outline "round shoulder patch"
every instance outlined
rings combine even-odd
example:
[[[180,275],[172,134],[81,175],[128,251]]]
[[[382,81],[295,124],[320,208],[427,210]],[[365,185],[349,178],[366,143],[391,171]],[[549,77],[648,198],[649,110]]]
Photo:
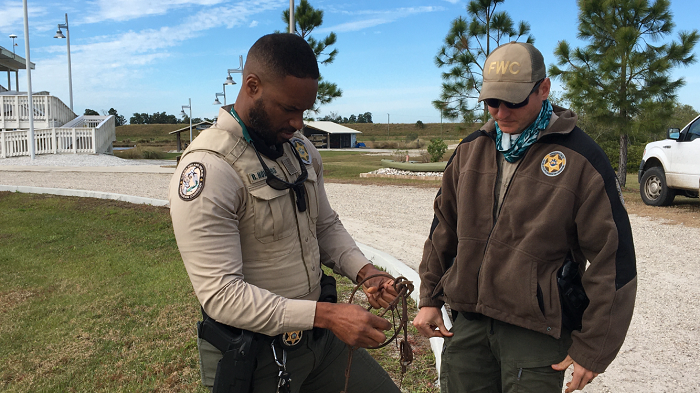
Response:
[[[204,165],[198,162],[194,162],[187,165],[184,169],[180,177],[178,194],[181,199],[185,201],[190,201],[198,197],[201,193],[204,187],[206,174]]]
[[[294,147],[297,151],[301,159],[306,165],[310,165],[311,163],[310,156],[308,151],[303,140],[299,138],[294,138],[290,140],[290,141]]]
[[[546,155],[543,159],[541,164],[541,168],[544,174],[548,176],[556,176],[560,174],[564,169],[566,165],[566,157],[562,152],[558,151],[553,151]]]

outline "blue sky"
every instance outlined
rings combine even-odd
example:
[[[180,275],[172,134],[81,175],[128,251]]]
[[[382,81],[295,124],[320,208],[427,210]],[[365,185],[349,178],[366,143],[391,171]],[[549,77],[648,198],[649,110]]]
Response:
[[[214,117],[219,109],[213,103],[217,92],[222,92],[227,69],[239,67],[239,54],[245,56],[249,47],[262,35],[287,28],[280,15],[290,5],[288,0],[232,1],[216,0],[28,0],[31,59],[37,66],[32,72],[33,91],[45,90],[69,103],[66,40],[54,39],[58,23],[64,23],[64,14],[68,13],[70,30],[74,109],[80,115],[87,107],[99,111],[115,108],[128,119],[135,112],[178,114],[191,97],[193,117]],[[311,0],[311,5],[324,11],[324,24],[312,34],[320,39],[332,31],[337,34],[338,56],[333,64],[320,67],[324,78],[337,84],[343,91],[343,97],[323,107],[320,117],[334,111],[342,116],[371,112],[374,122],[413,123],[420,120],[426,123],[440,122],[440,114],[430,103],[440,95],[441,70],[435,66],[434,60],[452,21],[459,16],[466,17],[466,0],[381,0]],[[515,21],[524,20],[531,24],[536,46],[541,50],[548,65],[554,62],[553,50],[563,38],[574,45],[583,45],[576,37],[578,11],[575,0],[552,1],[538,0],[508,0],[499,8],[508,12]],[[12,50],[11,34],[17,34],[17,53],[24,57],[23,0],[0,0],[0,46]],[[674,77],[685,77],[686,85],[679,92],[679,100],[700,110],[700,62],[688,67],[675,70]],[[671,6],[676,26],[673,37],[680,31],[697,28],[698,0],[673,0]],[[227,101],[232,103],[240,85],[240,74],[232,74],[238,85],[226,87]],[[26,74],[20,71],[20,88],[26,91]],[[0,75],[0,84],[7,85],[7,75]],[[553,90],[561,92],[561,86],[555,81]]]

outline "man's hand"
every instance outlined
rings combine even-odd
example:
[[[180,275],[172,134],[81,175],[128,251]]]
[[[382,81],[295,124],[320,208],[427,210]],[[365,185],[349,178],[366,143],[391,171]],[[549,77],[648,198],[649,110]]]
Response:
[[[450,337],[454,334],[446,329],[442,315],[441,309],[436,307],[422,307],[414,319],[413,324],[421,334],[427,337]]]
[[[595,378],[598,374],[587,369],[577,363],[568,355],[563,361],[558,364],[553,364],[551,367],[556,370],[560,371],[564,371],[572,364],[574,365],[572,379],[571,381],[566,383],[567,388],[565,392],[570,393],[576,390],[581,390]]]
[[[314,322],[314,326],[328,329],[332,331],[340,340],[353,347],[362,347],[364,348],[377,346],[386,340],[386,335],[382,332],[392,327],[390,322],[367,311],[358,305],[350,304],[316,302],[316,314]]]
[[[363,284],[363,290],[367,296],[369,302],[372,307],[376,309],[383,308],[388,308],[390,303],[399,295],[394,288],[394,280],[386,275],[382,275],[371,279]],[[377,274],[387,274],[377,269],[371,264],[367,264],[357,273],[357,282],[361,282],[365,278]]]

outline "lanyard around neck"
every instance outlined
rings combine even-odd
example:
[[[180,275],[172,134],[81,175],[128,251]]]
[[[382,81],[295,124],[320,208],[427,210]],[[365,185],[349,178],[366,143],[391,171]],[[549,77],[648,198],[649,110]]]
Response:
[[[252,138],[251,138],[246,126],[245,125],[235,110],[232,105],[230,112],[230,113],[235,119],[239,124],[241,126],[243,135],[246,141],[252,145],[253,143]]]

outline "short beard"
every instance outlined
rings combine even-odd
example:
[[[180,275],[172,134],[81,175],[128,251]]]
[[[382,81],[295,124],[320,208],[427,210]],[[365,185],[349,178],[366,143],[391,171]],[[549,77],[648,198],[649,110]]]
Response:
[[[273,146],[277,144],[277,134],[270,128],[272,128],[269,117],[266,111],[262,98],[255,100],[248,113],[248,117],[250,122],[250,128],[264,141],[267,146]]]

